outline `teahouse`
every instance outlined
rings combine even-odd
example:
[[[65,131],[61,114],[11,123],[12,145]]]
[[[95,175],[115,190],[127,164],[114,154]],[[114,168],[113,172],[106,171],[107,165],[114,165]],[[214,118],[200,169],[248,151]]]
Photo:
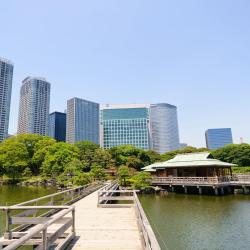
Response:
[[[213,158],[213,156],[208,152],[202,152],[198,153],[194,153],[182,154],[176,155],[173,159],[163,162],[155,163],[144,168],[143,171],[150,172],[153,176],[158,177],[212,177],[231,176],[232,172],[231,167],[236,165],[229,163],[223,162],[219,160]]]

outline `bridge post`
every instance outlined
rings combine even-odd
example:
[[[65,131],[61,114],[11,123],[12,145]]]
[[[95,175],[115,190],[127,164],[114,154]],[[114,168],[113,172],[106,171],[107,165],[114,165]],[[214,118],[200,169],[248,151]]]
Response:
[[[224,195],[224,188],[222,186],[221,190],[221,194]]]
[[[219,192],[218,194],[218,188],[216,187],[215,186],[214,191],[216,196],[218,196]]]
[[[172,186],[171,189],[172,192],[176,191],[174,190],[174,186]]]
[[[7,239],[10,240],[12,239],[11,223],[10,212],[10,211],[8,208],[6,211],[6,228],[5,230],[7,234]]]
[[[242,186],[243,190],[243,193],[246,194],[248,193],[247,187],[246,186]]]
[[[198,187],[199,190],[199,194],[202,195],[202,187]]]
[[[188,187],[184,186],[184,190],[185,194],[189,193],[187,192],[187,188]]]
[[[43,230],[42,233],[42,250],[47,250],[47,228]]]

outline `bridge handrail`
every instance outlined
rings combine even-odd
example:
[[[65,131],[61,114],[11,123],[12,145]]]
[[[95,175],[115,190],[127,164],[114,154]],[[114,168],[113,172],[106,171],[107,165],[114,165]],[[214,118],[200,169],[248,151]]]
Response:
[[[73,238],[75,235],[75,207],[73,206],[31,206],[33,207],[31,208],[44,209],[55,209],[53,208],[60,209],[64,209],[59,213],[57,214],[52,218],[45,222],[42,222],[33,227],[27,234],[18,239],[11,243],[6,247],[5,246],[4,250],[12,250],[16,249],[21,246],[26,242],[39,233],[42,232],[42,240],[41,245],[39,245],[43,250],[48,249],[49,244],[50,245],[58,239],[70,226],[72,227],[72,231],[69,236],[69,237]],[[56,222],[61,219],[70,212],[72,213],[72,220],[68,221],[69,222],[68,226],[67,223],[63,228],[59,230],[51,240],[47,236],[47,229],[48,227]],[[16,207],[13,206],[9,207],[0,207],[0,209],[9,212],[7,211],[14,210],[21,210],[30,209],[31,207],[29,206],[18,206]],[[48,241],[52,241],[48,243]],[[10,221],[10,219],[7,220]]]
[[[90,186],[92,185],[89,184],[87,185],[86,185],[78,187],[72,189],[68,189],[60,192],[58,192],[48,195],[42,197],[36,198],[32,200],[26,201],[18,204],[12,205],[15,206],[21,206],[36,202],[50,198],[55,198],[53,197],[59,196],[66,193],[71,193],[72,191],[72,194],[77,191],[81,191],[85,189]]]
[[[134,190],[134,193],[133,191],[136,214],[138,219],[138,224],[140,228],[141,233],[142,232],[145,245],[145,248],[151,250],[159,250],[161,249],[158,242],[154,232],[151,226],[143,209],[139,200],[136,192]]]
[[[138,226],[141,233],[142,233],[143,239],[144,249],[149,250],[159,250],[161,249],[155,235],[153,230],[141,205],[139,199],[137,195],[138,190],[104,190],[98,192],[98,206],[101,207],[107,208],[126,207],[134,207],[137,219]],[[120,203],[118,204],[108,204],[109,201],[120,201]],[[128,201],[133,203],[121,203],[123,201]],[[103,204],[102,202],[103,200],[107,201]]]

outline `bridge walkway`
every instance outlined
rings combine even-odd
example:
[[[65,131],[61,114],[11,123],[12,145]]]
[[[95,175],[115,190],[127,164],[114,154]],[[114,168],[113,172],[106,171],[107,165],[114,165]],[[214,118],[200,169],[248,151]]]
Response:
[[[129,250],[142,249],[142,245],[134,207],[122,208],[105,208],[97,207],[98,195],[98,190],[74,204],[75,208],[75,219],[76,237],[70,245],[68,249],[81,250],[87,249],[90,250],[113,250],[111,249],[120,250],[124,249]]]

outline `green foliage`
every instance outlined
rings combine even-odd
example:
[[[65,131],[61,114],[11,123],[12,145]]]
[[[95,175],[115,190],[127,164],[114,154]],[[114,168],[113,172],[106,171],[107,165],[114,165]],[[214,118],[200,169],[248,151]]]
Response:
[[[250,166],[250,145],[248,144],[241,144],[235,145],[237,144],[231,144],[219,149],[212,151],[212,156],[213,154],[214,158],[224,161],[235,164],[239,166]]]
[[[61,142],[57,142],[59,143],[54,144],[48,148],[47,152],[45,156],[44,161],[41,168],[44,175],[49,176],[55,177],[64,172],[65,165],[74,160],[79,158],[79,151],[77,147],[73,145],[67,143]]]
[[[3,173],[7,175],[10,179],[14,181],[20,178],[25,168],[29,166],[29,153],[26,148],[24,144],[21,143],[16,140],[6,140],[0,144],[0,165]]]
[[[120,166],[118,170],[118,175],[119,185],[123,186],[127,186],[129,177],[130,177],[130,172],[128,167],[126,166]]]
[[[117,167],[124,165],[129,166],[127,167],[133,168],[137,170],[141,170],[141,168],[153,163],[158,159],[160,159],[160,155],[155,152],[151,151],[146,151],[135,147],[131,145],[122,145],[120,146],[114,147],[109,150],[109,151],[114,162],[114,165]]]
[[[141,172],[137,174],[130,179],[130,181],[132,184],[132,188],[135,189],[142,190],[148,188],[152,187],[151,186],[151,183],[152,177],[150,173],[145,172]]]
[[[79,186],[85,185],[89,184],[92,180],[90,174],[88,173],[81,173],[79,174],[73,178],[73,181],[74,185]]]
[[[250,167],[249,166],[245,166],[243,167],[232,167],[232,170],[233,174],[250,174]]]
[[[91,177],[95,180],[105,180],[106,178],[107,177],[105,171],[104,173],[104,169],[100,166],[94,166],[93,168],[92,166],[90,173],[89,173]]]
[[[190,146],[183,149],[179,150],[178,150],[167,152],[161,155],[161,161],[167,161],[175,157],[176,155],[181,154],[189,153],[204,152],[208,151],[208,149],[204,148],[200,148],[190,147]]]

